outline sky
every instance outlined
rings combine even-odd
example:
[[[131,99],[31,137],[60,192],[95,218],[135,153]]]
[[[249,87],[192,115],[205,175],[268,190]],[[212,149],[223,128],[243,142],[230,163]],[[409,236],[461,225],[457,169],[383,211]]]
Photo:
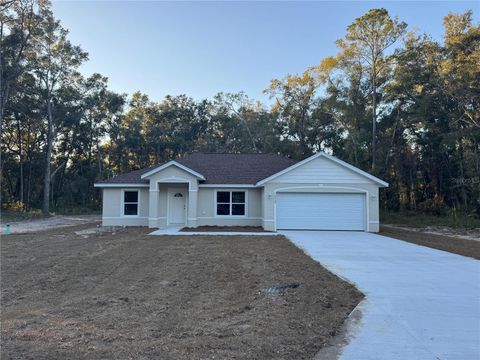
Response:
[[[243,91],[252,99],[265,101],[269,98],[262,92],[273,78],[280,78],[288,74],[301,73],[309,67],[318,64],[322,58],[336,54],[335,40],[344,36],[346,27],[357,18],[372,8],[385,7],[390,14],[408,23],[410,28],[430,34],[436,40],[442,41],[442,18],[450,12],[460,13],[472,8],[474,12],[474,21],[479,22],[479,2],[445,1],[369,1],[251,2],[198,2],[122,1],[53,1],[54,14],[70,32],[69,39],[89,53],[89,60],[80,70],[87,76],[96,72],[108,77],[110,90],[130,94],[137,90],[145,93],[153,100],[159,101],[166,95],[186,94],[196,99],[211,98],[218,92],[234,92]]]

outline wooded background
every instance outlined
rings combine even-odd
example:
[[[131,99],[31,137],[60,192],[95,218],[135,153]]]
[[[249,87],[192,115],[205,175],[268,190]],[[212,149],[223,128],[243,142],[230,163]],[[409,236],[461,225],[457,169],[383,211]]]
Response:
[[[100,194],[93,186],[95,181],[172,159],[194,151],[213,152],[272,152],[300,160],[322,149],[389,182],[391,187],[382,191],[381,207],[390,210],[417,210],[438,215],[460,210],[480,216],[480,26],[472,23],[472,13],[444,15],[444,43],[438,43],[426,34],[410,31],[408,25],[390,16],[385,9],[373,9],[351,23],[345,37],[337,41],[338,53],[324,59],[301,74],[283,76],[264,85],[272,103],[264,104],[250,99],[243,93],[232,94],[220,93],[212,99],[196,101],[186,95],[168,96],[159,102],[151,101],[145,93],[121,94],[109,90],[107,78],[97,73],[87,78],[78,71],[80,65],[88,60],[88,53],[68,40],[68,32],[53,15],[49,1],[4,0],[0,14],[0,63],[1,185],[2,207],[18,210],[41,208],[45,211],[63,211],[74,208],[95,209],[100,208]]]

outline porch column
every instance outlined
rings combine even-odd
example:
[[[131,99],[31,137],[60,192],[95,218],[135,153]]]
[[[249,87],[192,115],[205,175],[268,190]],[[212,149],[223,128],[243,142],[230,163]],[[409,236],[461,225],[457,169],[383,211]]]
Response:
[[[263,189],[262,193],[263,209],[263,228],[268,231],[275,231],[275,207],[276,197],[272,187],[268,184],[266,184]]]
[[[152,184],[150,184],[149,193],[149,213],[148,222],[149,228],[155,228],[159,227],[158,223],[159,211],[159,190],[157,182]]]
[[[197,225],[197,214],[198,192],[198,188],[197,184],[191,184],[189,188],[188,205],[188,213],[187,226],[190,227],[196,227]]]

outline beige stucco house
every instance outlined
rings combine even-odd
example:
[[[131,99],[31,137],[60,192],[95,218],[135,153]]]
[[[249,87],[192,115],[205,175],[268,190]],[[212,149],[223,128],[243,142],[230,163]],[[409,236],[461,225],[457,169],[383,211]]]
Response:
[[[148,168],[135,171],[98,182],[94,185],[103,190],[103,226],[146,226],[153,228],[179,227],[184,226],[193,227],[209,225],[228,226],[261,226],[267,230],[294,229],[317,230],[346,230],[379,232],[379,188],[389,186],[385,182],[333,156],[321,152],[299,162],[274,154],[229,154],[197,153]]]

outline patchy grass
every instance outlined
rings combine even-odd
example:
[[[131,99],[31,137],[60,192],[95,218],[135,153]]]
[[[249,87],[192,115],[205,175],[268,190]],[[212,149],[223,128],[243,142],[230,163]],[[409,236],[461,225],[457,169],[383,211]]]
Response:
[[[17,222],[48,217],[52,215],[45,215],[39,210],[18,211],[6,210],[2,209],[0,212],[0,223],[5,224],[12,222]]]
[[[63,208],[53,209],[53,213],[56,215],[97,215],[101,214],[101,210],[96,208],[86,207],[76,207],[72,208]]]
[[[318,264],[282,236],[147,236],[149,230],[144,228],[115,229],[110,232],[89,232],[90,224],[34,234],[12,235],[2,242],[1,263],[2,278],[1,287],[1,359],[233,359],[310,359],[336,334],[351,311],[363,297],[359,291]],[[272,293],[264,289],[284,286],[282,291]],[[288,284],[299,284],[294,289]]]
[[[36,219],[42,219],[51,217],[57,215],[100,215],[101,211],[97,209],[93,210],[89,208],[72,208],[68,209],[52,211],[47,215],[43,214],[40,209],[33,209],[24,211],[5,209],[0,210],[0,223],[3,224],[26,221]]]
[[[407,212],[381,212],[381,222],[387,224],[392,224],[410,227],[421,228],[431,226],[438,226],[449,227],[455,229],[469,229],[480,228],[480,218],[479,218],[472,214],[468,214],[464,212],[455,212],[451,211],[449,215],[443,216],[437,216],[420,212],[409,211]]]
[[[399,229],[395,227],[381,226],[380,235],[383,235],[401,240],[416,244],[453,253],[469,257],[472,257],[480,260],[480,241],[473,240],[469,240],[451,236],[427,233],[413,230]]]

